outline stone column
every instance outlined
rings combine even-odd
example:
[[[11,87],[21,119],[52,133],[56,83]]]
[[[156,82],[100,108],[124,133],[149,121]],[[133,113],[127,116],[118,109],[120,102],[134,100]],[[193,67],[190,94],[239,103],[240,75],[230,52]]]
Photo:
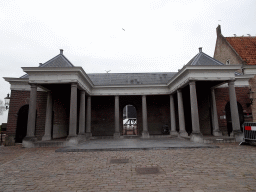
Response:
[[[46,114],[45,129],[45,133],[42,139],[43,141],[47,140],[51,140],[52,138],[52,133],[51,135],[52,131],[52,105],[53,107],[52,99],[52,95],[51,91],[48,91],[47,101]]]
[[[31,84],[30,96],[29,105],[28,121],[27,126],[27,134],[25,138],[23,139],[22,143],[23,147],[34,147],[34,143],[32,143],[38,139],[35,138],[35,134],[36,116],[36,109],[37,91],[37,86],[35,84]]]
[[[118,138],[120,137],[119,122],[119,96],[115,96],[115,129],[114,138]]]
[[[31,84],[30,98],[29,103],[29,111],[28,118],[27,129],[27,133],[26,137],[34,138],[35,137],[34,132],[35,134],[36,117],[36,107],[37,91],[37,86],[35,84]]]
[[[182,137],[188,137],[188,134],[185,129],[185,124],[184,111],[183,102],[182,93],[181,89],[178,89],[177,92],[178,103],[178,107],[179,123],[179,135]]]
[[[195,81],[190,81],[189,83],[190,91],[190,95],[191,111],[192,129],[192,134],[190,136],[191,140],[196,142],[203,143],[203,139],[202,135],[200,131],[199,119],[198,108],[197,96],[196,89]]]
[[[196,133],[196,134],[200,133],[199,117],[198,110],[198,106],[197,97],[195,81],[190,81],[192,82],[189,82],[190,91],[190,95],[191,111],[192,128],[192,133]]]
[[[233,130],[234,136],[239,143],[240,140],[241,142],[243,138],[242,133],[240,129],[240,122],[239,117],[237,104],[236,95],[234,84],[234,81],[230,81],[228,82],[229,88],[230,106],[231,113],[231,117]]]
[[[170,135],[177,136],[178,134],[176,130],[176,126],[175,111],[174,100],[173,95],[170,95],[170,114],[171,124],[171,128]]]
[[[75,137],[77,136],[76,131],[77,133],[77,84],[73,83],[71,85],[71,90],[70,107],[70,111],[69,128],[69,136],[67,137]]]
[[[213,131],[213,135],[216,136],[222,136],[222,134],[220,130],[219,129],[218,118],[217,109],[215,96],[215,92],[213,88],[211,90],[211,97],[212,105],[211,103],[212,108],[211,113],[212,111],[212,119]]]
[[[87,106],[86,121],[86,137],[88,137],[88,138],[92,136],[91,129],[91,96],[88,96],[87,99]]]
[[[79,139],[81,140],[85,140],[85,91],[83,90],[81,91],[80,92],[80,105],[79,120]]]
[[[148,126],[147,121],[147,106],[146,99],[146,95],[142,95],[142,113],[143,127],[142,138],[149,138]]]

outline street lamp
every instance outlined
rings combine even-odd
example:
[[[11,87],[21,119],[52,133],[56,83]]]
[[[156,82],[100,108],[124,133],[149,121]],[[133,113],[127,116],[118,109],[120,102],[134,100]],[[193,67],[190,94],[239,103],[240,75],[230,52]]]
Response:
[[[10,98],[10,94],[8,92],[7,97],[3,98],[5,99],[5,102],[6,110],[9,109]]]
[[[248,92],[250,100],[250,103],[247,103],[247,107],[248,107],[253,104],[254,98],[254,93],[251,88],[249,88],[249,92]]]

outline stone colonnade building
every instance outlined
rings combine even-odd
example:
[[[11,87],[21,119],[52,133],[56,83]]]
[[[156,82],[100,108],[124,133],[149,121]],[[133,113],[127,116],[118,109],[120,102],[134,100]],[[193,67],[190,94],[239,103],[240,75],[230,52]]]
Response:
[[[232,129],[229,134],[239,142],[242,137],[237,100],[242,98],[244,103],[248,103],[250,99],[247,93],[237,98],[235,87],[241,85],[243,93],[248,91],[248,82],[252,75],[236,73],[243,65],[225,65],[202,52],[201,47],[198,54],[194,57],[181,69],[177,72],[149,73],[101,73],[87,74],[82,67],[75,67],[63,54],[63,49],[57,56],[38,67],[21,67],[26,74],[19,78],[3,78],[11,84],[11,96],[7,129],[8,137],[13,138],[15,142],[22,142],[24,147],[32,147],[34,142],[40,140],[49,140],[66,137],[67,145],[74,145],[91,137],[102,136],[111,136],[115,138],[122,136],[122,122],[123,108],[129,104],[135,106],[137,113],[137,119],[138,135],[144,138],[148,138],[152,135],[161,135],[162,126],[167,124],[170,128],[170,136],[177,136],[186,137],[196,142],[203,142],[203,135],[221,136],[225,131],[219,129],[219,120],[217,102],[222,99],[218,96],[218,87],[226,85],[229,99],[229,109],[232,121]],[[249,105],[247,111],[251,110]]]

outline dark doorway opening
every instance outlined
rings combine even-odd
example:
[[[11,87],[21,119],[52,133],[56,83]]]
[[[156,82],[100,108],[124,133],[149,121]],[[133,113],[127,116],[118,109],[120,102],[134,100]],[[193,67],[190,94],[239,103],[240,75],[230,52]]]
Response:
[[[230,137],[230,133],[231,134],[233,130],[232,123],[231,115],[230,106],[230,102],[228,102],[225,107],[226,114],[227,128],[228,134]],[[242,129],[242,125],[244,122],[243,108],[241,104],[238,102],[237,101],[238,111],[240,123],[240,130],[243,131]]]
[[[123,135],[138,135],[137,124],[137,115],[136,108],[132,105],[126,105],[123,109]]]
[[[15,141],[17,143],[21,143],[25,136],[26,136],[27,132],[27,127],[28,115],[29,105],[25,105],[23,106],[19,109],[18,116],[16,132]]]

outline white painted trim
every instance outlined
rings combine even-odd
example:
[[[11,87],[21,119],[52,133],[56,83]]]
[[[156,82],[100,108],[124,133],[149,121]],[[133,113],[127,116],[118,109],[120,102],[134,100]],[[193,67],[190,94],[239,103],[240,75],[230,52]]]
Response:
[[[92,91],[92,96],[103,95],[145,95],[161,95],[170,94],[170,92],[167,86],[168,85],[155,85],[157,86],[151,85],[146,85],[148,86],[142,85],[136,85],[132,86],[132,85],[130,86],[95,86]]]
[[[11,90],[24,91],[30,91],[31,89],[31,87],[28,82],[29,82],[29,79],[27,78],[16,78],[4,77],[5,81],[9,82],[11,86],[10,87]],[[43,89],[39,87],[38,86],[37,91],[43,91],[41,92],[47,91]]]
[[[84,71],[82,67],[63,68],[53,67],[49,68],[27,67],[22,67],[22,68],[29,76],[29,83],[42,84],[64,84],[77,83],[79,88],[80,88],[86,91],[88,95],[91,95],[92,89],[94,85],[89,77]]]

